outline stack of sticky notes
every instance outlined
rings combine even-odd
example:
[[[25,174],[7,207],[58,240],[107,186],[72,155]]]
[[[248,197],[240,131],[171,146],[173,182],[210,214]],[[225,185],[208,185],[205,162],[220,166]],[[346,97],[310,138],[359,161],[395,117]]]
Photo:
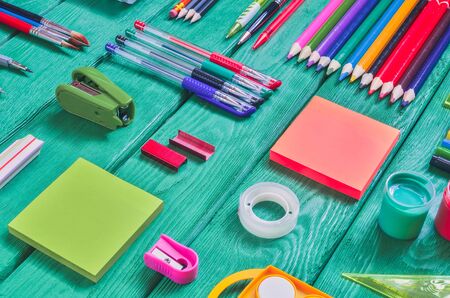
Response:
[[[400,135],[400,131],[366,116],[355,112],[320,97],[315,96],[279,139],[270,151],[270,159],[286,167],[353,198],[360,199],[369,186],[381,166],[395,145]]]
[[[430,162],[430,165],[439,169],[445,172],[450,173],[450,131],[449,129],[446,135],[446,136],[440,145],[436,149],[434,153]]]
[[[10,233],[44,253],[91,280],[97,282],[127,248],[160,212],[163,204],[161,200],[107,172],[86,160],[79,159],[70,167],[33,201],[8,225]]]

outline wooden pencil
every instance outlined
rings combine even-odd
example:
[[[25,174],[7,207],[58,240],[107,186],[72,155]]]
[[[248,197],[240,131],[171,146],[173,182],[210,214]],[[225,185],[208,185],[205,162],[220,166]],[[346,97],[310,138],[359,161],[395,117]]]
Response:
[[[300,53],[299,57],[298,62],[300,62],[306,59],[310,56],[312,52],[326,36],[334,27],[347,11],[353,4],[356,0],[345,0],[336,10],[328,20],[324,24],[303,49]]]
[[[351,77],[350,82],[353,82],[362,76],[373,64],[377,58],[388,44],[402,24],[406,20],[408,16],[417,4],[418,4],[419,0],[410,0],[404,2],[393,16],[379,35],[374,42],[363,56],[356,65]]]
[[[377,74],[370,87],[369,94],[372,94],[381,87],[383,87],[380,94],[380,98],[382,98],[391,92],[397,83],[418,53],[427,39],[448,9],[449,4],[446,2],[440,2],[440,0],[432,0],[426,5],[410,28],[383,65],[379,72]]]
[[[393,103],[399,99],[404,93],[404,88],[406,88],[414,78],[415,74],[417,74],[432,52],[449,27],[450,21],[450,13],[446,13],[442,20],[436,27],[417,56],[405,72],[397,85],[392,92],[390,102]]]
[[[377,73],[382,66],[385,61],[392,52],[398,43],[408,30],[426,4],[428,3],[428,0],[421,0],[417,5],[396,33],[389,43],[378,57],[371,67],[369,69],[362,77],[360,84],[360,88],[364,88],[369,85],[372,81],[375,73]]]
[[[352,36],[333,58],[330,62],[326,58],[319,60],[319,64],[323,67],[329,66],[328,67],[326,74],[330,75],[336,71],[341,67],[341,63],[346,60],[363,40],[386,10],[390,4],[391,4],[392,0],[381,0],[355,32]]]

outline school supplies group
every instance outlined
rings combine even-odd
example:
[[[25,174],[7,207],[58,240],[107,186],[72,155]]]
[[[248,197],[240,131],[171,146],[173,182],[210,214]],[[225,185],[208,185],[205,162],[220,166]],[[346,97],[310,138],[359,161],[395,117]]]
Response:
[[[380,100],[391,93],[390,103],[394,103],[403,96],[401,106],[406,107],[413,101],[450,42],[450,20],[449,3],[444,1],[410,0],[412,1],[396,0],[377,1],[373,0],[346,0],[342,1],[331,1],[292,46],[287,57],[289,59],[299,54],[298,62],[308,59],[307,68],[317,63],[316,72],[328,67],[327,76],[333,73],[343,66],[339,81],[349,77],[351,83],[361,78],[360,88],[368,86],[370,95],[380,89]]]
[[[200,20],[219,0],[182,0],[177,3],[169,13],[169,17],[172,18],[180,19],[184,17],[184,21],[190,20],[191,24],[196,22]]]
[[[280,86],[281,82],[246,66],[232,59],[217,53],[212,53],[168,34],[137,20],[134,27],[139,31],[127,31],[128,38],[119,34],[116,38],[117,44],[107,43],[106,50],[110,53],[121,57],[146,69],[156,75],[179,85],[184,89],[194,94],[205,101],[239,117],[247,117],[254,113],[259,105],[263,103],[272,93],[271,89],[275,89]]]
[[[29,35],[32,35],[49,42],[62,47],[78,50],[82,47],[89,46],[89,42],[83,34],[70,30],[41,16],[6,2],[0,0],[0,23],[1,23]]]

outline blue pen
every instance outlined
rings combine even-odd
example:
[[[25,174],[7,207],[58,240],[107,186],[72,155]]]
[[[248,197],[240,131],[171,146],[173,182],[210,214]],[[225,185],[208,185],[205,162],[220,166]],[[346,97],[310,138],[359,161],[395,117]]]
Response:
[[[120,56],[150,71],[157,76],[164,78],[179,85],[184,89],[194,94],[205,101],[214,105],[225,111],[239,117],[248,117],[256,111],[256,108],[234,97],[208,85],[188,76],[185,76],[160,65],[155,64],[148,60],[142,58],[129,51],[124,49],[119,46],[109,42],[105,47],[107,52]]]
[[[347,64],[344,65],[342,72],[339,79],[341,81],[350,75],[356,65],[367,51],[372,44],[383,30],[388,23],[403,3],[406,0],[394,0],[382,16],[367,35],[363,40],[358,47],[353,53],[348,60]]]

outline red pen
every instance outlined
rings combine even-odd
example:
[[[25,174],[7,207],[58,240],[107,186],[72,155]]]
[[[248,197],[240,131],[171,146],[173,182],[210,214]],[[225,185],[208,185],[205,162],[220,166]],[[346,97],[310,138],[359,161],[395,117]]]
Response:
[[[255,50],[268,41],[275,32],[287,21],[290,17],[300,6],[305,0],[293,0],[280,14],[277,18],[272,21],[272,22],[259,36],[252,48]]]

